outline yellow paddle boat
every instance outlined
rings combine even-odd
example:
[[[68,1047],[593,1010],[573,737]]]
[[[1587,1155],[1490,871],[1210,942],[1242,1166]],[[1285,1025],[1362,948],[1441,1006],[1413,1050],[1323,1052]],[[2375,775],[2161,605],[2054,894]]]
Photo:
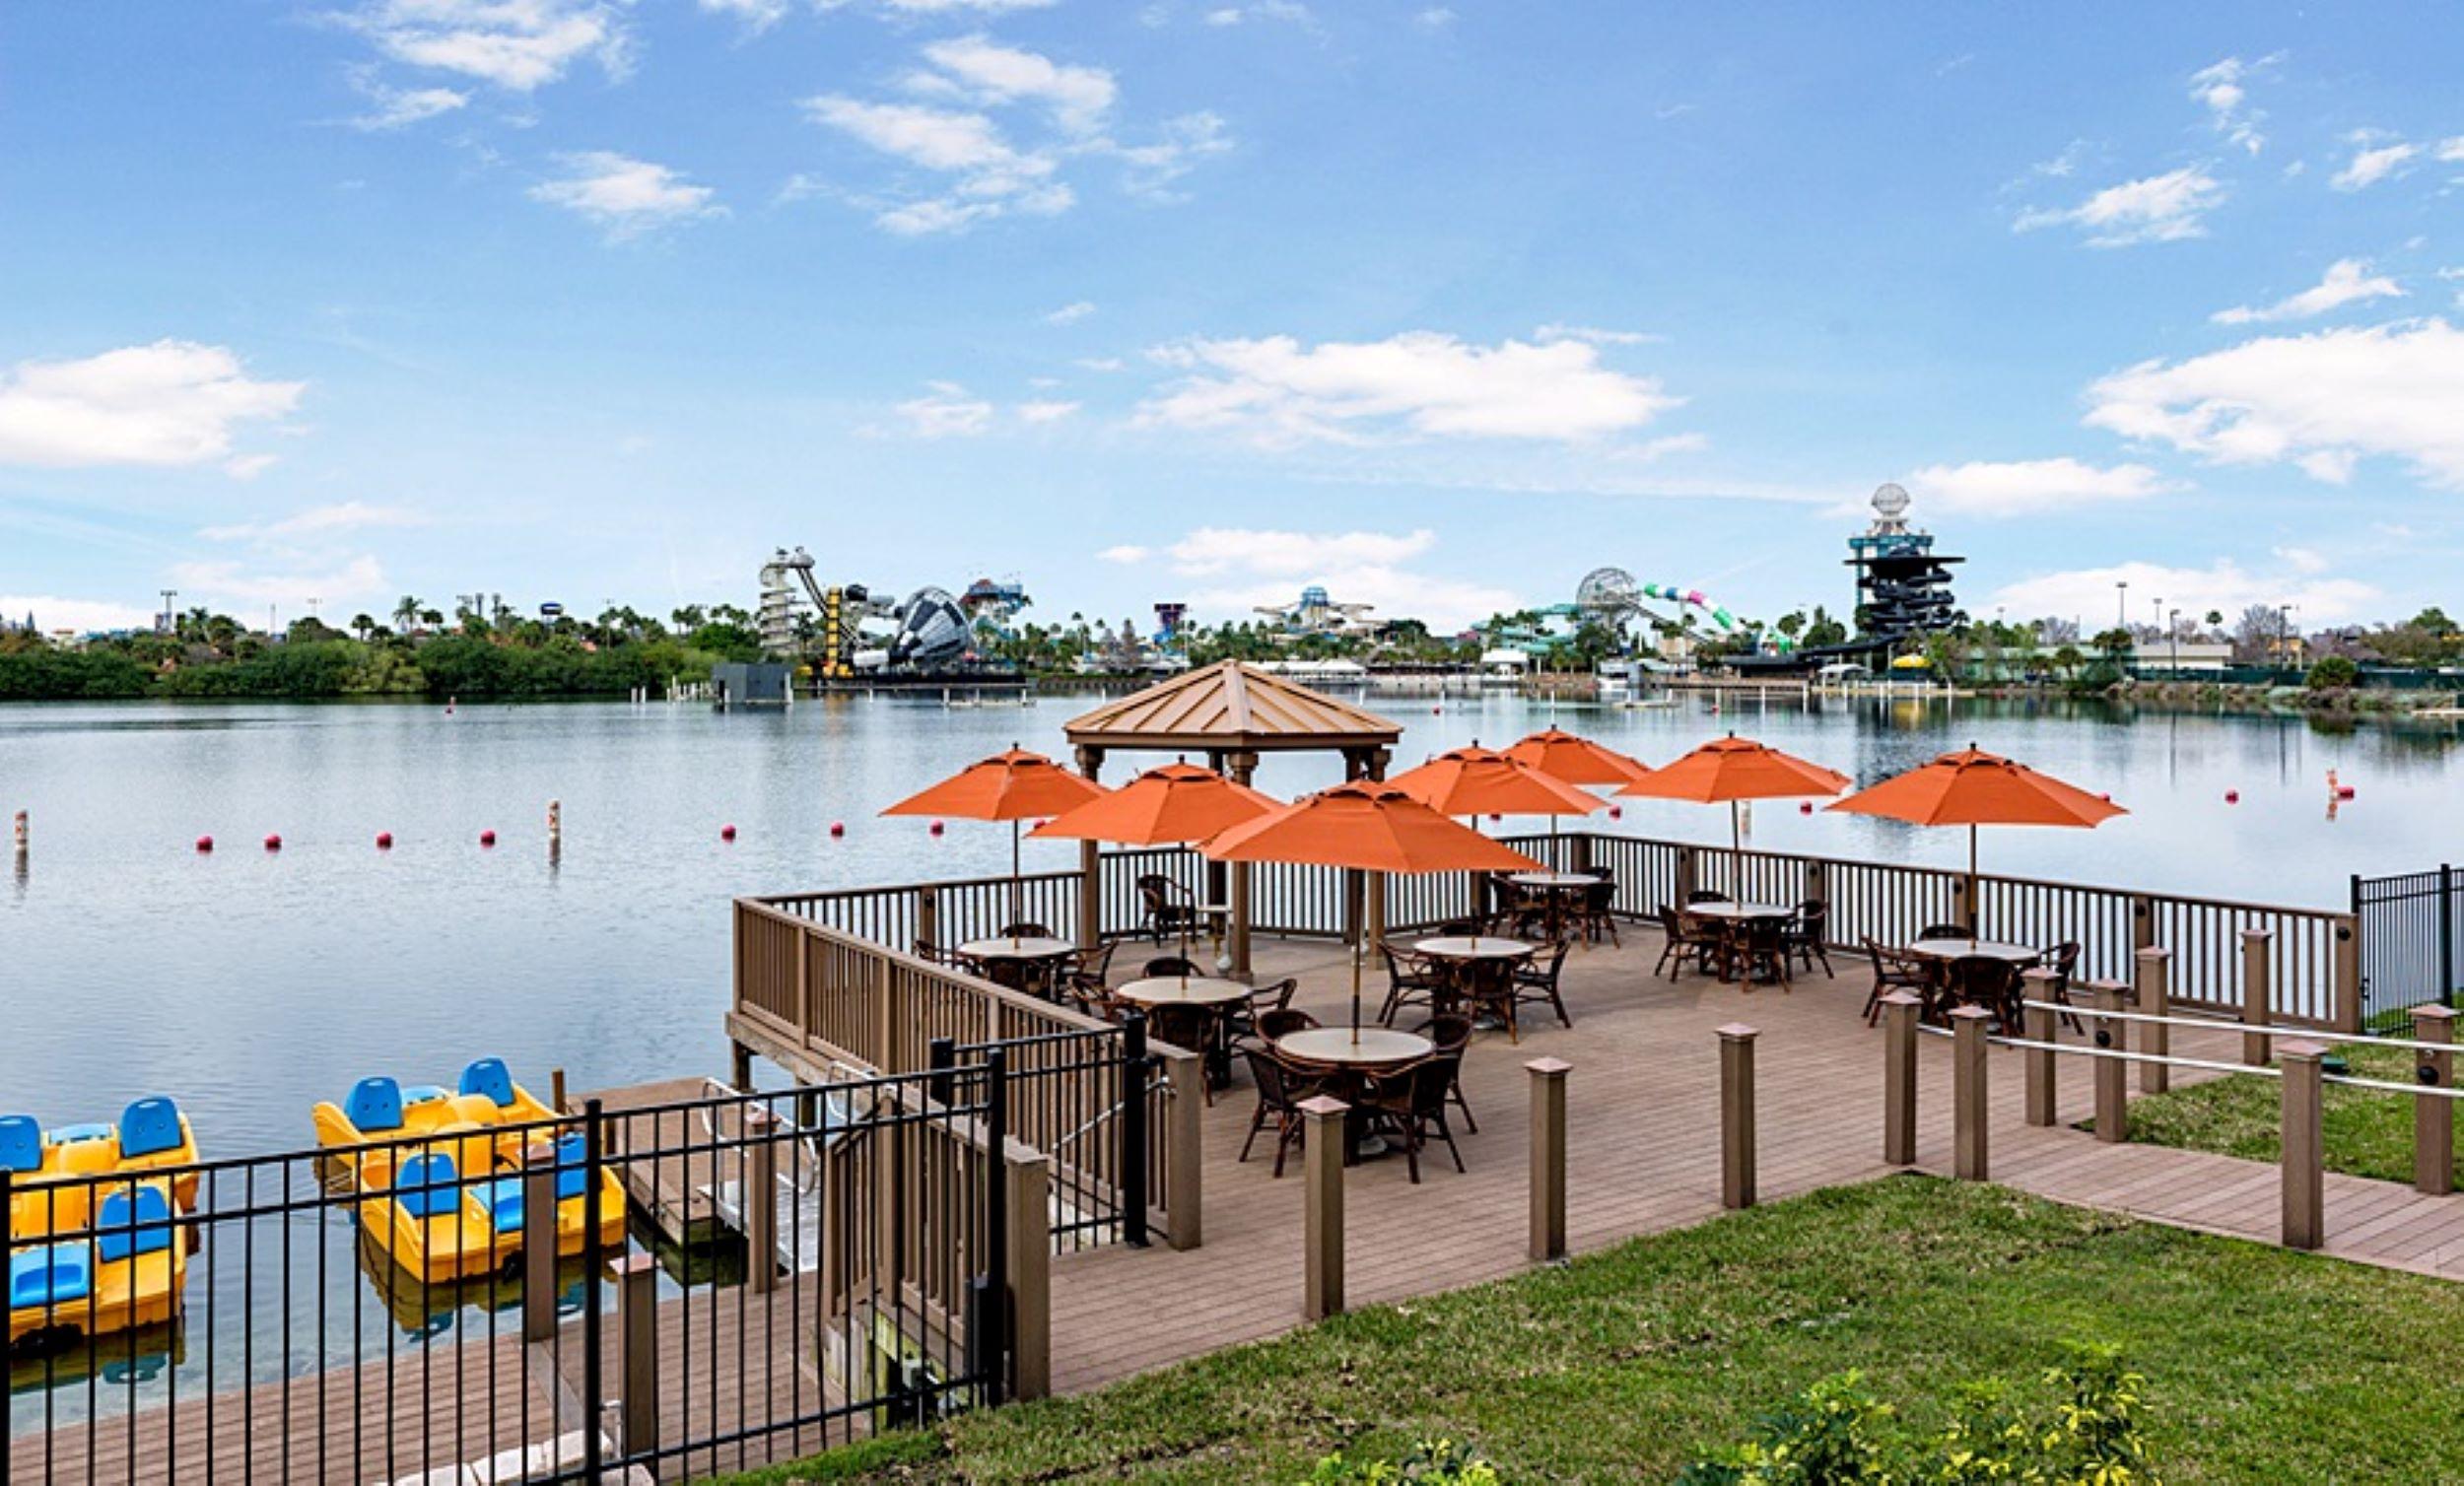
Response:
[[[105,1183],[91,1234],[8,1250],[7,1269],[10,1345],[33,1339],[81,1337],[89,1341],[130,1329],[166,1324],[180,1315],[188,1250],[178,1236],[168,1182],[147,1180],[125,1185]]]
[[[195,1141],[188,1120],[168,1096],[148,1096],[128,1105],[117,1123],[88,1123],[43,1130],[31,1115],[0,1115],[0,1168],[13,1174],[8,1232],[20,1240],[81,1233],[88,1228],[97,1194],[109,1186],[88,1179],[175,1171],[169,1183],[172,1202],[183,1212],[194,1206],[199,1182]]]
[[[554,1118],[544,1106],[513,1083],[500,1059],[482,1059],[465,1070],[457,1094],[427,1086],[405,1091],[389,1077],[363,1078],[341,1106],[321,1102],[312,1113],[320,1143],[343,1165],[356,1190],[368,1199],[354,1205],[364,1231],[401,1268],[431,1284],[472,1278],[511,1267],[522,1251],[525,1164],[529,1148],[549,1132],[520,1126]],[[557,1246],[560,1256],[579,1255],[586,1246],[584,1137],[570,1131],[549,1146],[556,1169]],[[625,1194],[613,1172],[602,1172],[600,1241],[612,1254],[624,1241]]]

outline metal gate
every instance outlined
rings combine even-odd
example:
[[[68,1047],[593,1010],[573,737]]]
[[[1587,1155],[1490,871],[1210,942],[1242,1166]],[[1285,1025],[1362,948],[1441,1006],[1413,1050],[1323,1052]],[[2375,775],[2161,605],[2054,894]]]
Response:
[[[2400,1031],[2410,1007],[2431,1003],[2454,1005],[2458,980],[2458,939],[2464,928],[2464,873],[2443,864],[2433,870],[2392,876],[2352,878],[2352,908],[2359,925],[2364,1026],[2373,1031]]]

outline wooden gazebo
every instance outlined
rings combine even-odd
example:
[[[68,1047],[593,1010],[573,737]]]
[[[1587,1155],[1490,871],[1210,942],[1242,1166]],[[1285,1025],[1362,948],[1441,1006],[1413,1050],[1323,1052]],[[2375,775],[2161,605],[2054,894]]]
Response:
[[[1262,753],[1323,751],[1340,756],[1346,778],[1382,778],[1402,730],[1398,723],[1247,663],[1223,660],[1106,704],[1068,722],[1064,730],[1083,776],[1096,778],[1108,753],[1162,752],[1203,757],[1208,766],[1244,785],[1251,784]],[[1244,863],[1229,867],[1230,952],[1235,976],[1250,972],[1250,868]],[[1098,846],[1090,841],[1082,846],[1081,936],[1090,938],[1101,920]]]

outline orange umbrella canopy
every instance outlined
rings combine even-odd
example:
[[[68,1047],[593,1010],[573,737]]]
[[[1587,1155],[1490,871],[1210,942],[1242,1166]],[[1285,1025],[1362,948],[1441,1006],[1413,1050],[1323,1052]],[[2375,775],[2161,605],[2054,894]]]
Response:
[[[1731,735],[1705,744],[1674,762],[1617,789],[1619,795],[1677,799],[1700,803],[1734,802],[1752,799],[1836,794],[1851,784],[1849,777],[1753,741]]]
[[[984,821],[1012,821],[1057,816],[1105,794],[1103,787],[1042,755],[1012,747],[879,812],[883,815],[937,815]]]
[[[1606,802],[1502,752],[1473,746],[1452,750],[1387,781],[1445,816],[1494,815],[1578,815],[1604,808]]]
[[[1828,810],[1893,819],[1924,826],[2039,825],[2089,828],[2126,811],[2105,799],[2004,757],[1984,752],[1970,745],[1829,805]]]
[[[1526,871],[1540,869],[1540,863],[1448,818],[1392,783],[1362,780],[1335,786],[1225,832],[1199,847],[1212,860],[1311,864],[1396,874],[1465,871]]]
[[[1029,832],[1034,838],[1058,837],[1144,845],[1202,841],[1281,807],[1278,801],[1201,767],[1178,762],[1146,771],[1128,783],[1072,809]]]
[[[1642,763],[1588,739],[1553,727],[1526,736],[1504,752],[1509,758],[1560,780],[1575,784],[1624,784],[1651,772]]]

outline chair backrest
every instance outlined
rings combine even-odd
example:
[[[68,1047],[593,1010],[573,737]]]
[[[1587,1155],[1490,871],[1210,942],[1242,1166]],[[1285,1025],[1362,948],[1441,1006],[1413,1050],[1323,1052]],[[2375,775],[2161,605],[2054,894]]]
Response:
[[[1459,1050],[1467,1046],[1473,1030],[1473,1022],[1471,1017],[1457,1013],[1449,1013],[1431,1017],[1422,1032],[1439,1051]]]
[[[1102,980],[1109,973],[1111,960],[1119,947],[1119,940],[1106,940],[1092,946],[1082,948],[1076,952],[1073,967],[1076,973]]]
[[[1263,1108],[1273,1110],[1290,1110],[1292,1106],[1284,1063],[1268,1048],[1251,1047],[1244,1049]]]
[[[1967,1001],[1993,1001],[2009,996],[2019,973],[2014,963],[1997,957],[1981,955],[1963,955],[1952,959],[1948,966],[1948,983],[1954,996]]]
[[[149,1096],[131,1103],[123,1112],[119,1124],[120,1154],[124,1160],[177,1150],[183,1143],[180,1115],[175,1103],[167,1096]]]
[[[1928,925],[1920,932],[1919,939],[1942,939],[1972,938],[1972,932],[1966,923],[1951,922]]]
[[[150,1183],[111,1191],[103,1200],[95,1226],[98,1256],[103,1262],[114,1262],[137,1254],[169,1250],[172,1242],[171,1204],[161,1186]]]
[[[1825,924],[1827,917],[1827,904],[1817,900],[1806,900],[1799,905],[1793,922],[1801,934],[1817,931]]]
[[[15,1173],[37,1171],[41,1163],[42,1143],[41,1127],[34,1116],[23,1114],[0,1115],[0,1169]]]
[[[1260,1037],[1270,1043],[1291,1033],[1313,1029],[1321,1025],[1318,1019],[1306,1011],[1285,1007],[1262,1012],[1257,1019]]]
[[[2048,954],[2049,968],[2057,979],[2066,985],[2076,969],[2083,953],[2083,945],[2076,941],[2065,941],[2052,947]]]
[[[487,1098],[500,1109],[511,1109],[514,1103],[514,1086],[507,1066],[501,1058],[491,1056],[475,1060],[463,1069],[457,1084],[457,1093],[464,1095],[480,1095]]]
[[[1663,903],[1657,910],[1655,915],[1665,934],[1673,941],[1683,937],[1685,929],[1681,913],[1675,906]]]
[[[1151,914],[1160,912],[1168,902],[1172,886],[1171,879],[1159,874],[1147,874],[1137,878],[1135,882],[1143,911]]]
[[[1254,989],[1248,998],[1254,1010],[1260,1013],[1286,1011],[1297,990],[1298,982],[1296,977]]]
[[[1167,956],[1149,959],[1142,968],[1143,977],[1149,979],[1168,977],[1192,977],[1201,975],[1198,968],[1192,960],[1177,956]]]
[[[1546,955],[1537,962],[1542,967],[1537,973],[1540,979],[1553,984],[1558,979],[1572,946],[1571,939],[1561,938],[1554,942]]]
[[[1449,1093],[1459,1079],[1463,1053],[1458,1049],[1436,1051],[1413,1067],[1409,1103],[1414,1114],[1423,1117],[1444,1115]]]
[[[1045,924],[1030,920],[1020,920],[1002,926],[998,931],[998,936],[1013,938],[1052,938],[1051,929]]]
[[[1614,883],[1614,873],[1612,868],[1595,865],[1580,869],[1581,875],[1587,875],[1601,882]]]
[[[439,1152],[414,1156],[402,1163],[392,1183],[393,1196],[414,1219],[452,1214],[462,1198],[457,1170],[450,1154]]]
[[[1716,890],[1706,889],[1694,889],[1687,894],[1687,904],[1728,903],[1733,901],[1729,894]]]
[[[1739,927],[1745,945],[1758,950],[1774,948],[1783,942],[1788,928],[1788,920],[1780,917],[1757,916],[1741,920]]]
[[[1477,934],[1479,927],[1479,920],[1468,918],[1458,918],[1445,921],[1438,926],[1438,937],[1470,937]]]
[[[1582,891],[1583,908],[1589,912],[1604,913],[1613,907],[1616,888],[1615,882],[1604,875],[1594,872],[1595,881]]]
[[[344,1104],[344,1114],[354,1127],[363,1132],[383,1132],[400,1129],[403,1122],[403,1100],[398,1082],[390,1076],[377,1075],[362,1079],[353,1086]]]

